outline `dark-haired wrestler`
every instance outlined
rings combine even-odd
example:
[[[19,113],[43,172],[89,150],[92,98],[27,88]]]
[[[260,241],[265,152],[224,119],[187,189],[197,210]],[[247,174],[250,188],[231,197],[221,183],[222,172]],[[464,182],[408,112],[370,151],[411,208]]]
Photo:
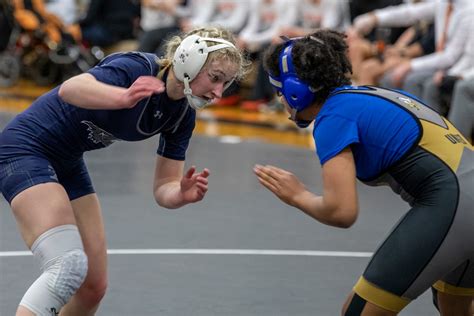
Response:
[[[298,126],[306,127],[314,121],[313,135],[322,169],[323,191],[320,196],[310,192],[292,173],[274,166],[256,165],[254,170],[260,182],[284,202],[299,209],[320,222],[332,226],[347,228],[355,222],[359,211],[356,179],[370,185],[388,185],[411,206],[381,243],[344,305],[342,315],[396,315],[408,304],[428,289],[433,288],[441,315],[472,316],[471,303],[474,293],[474,161],[474,149],[452,124],[418,99],[404,92],[364,86],[358,87],[350,85],[351,64],[347,58],[347,47],[344,35],[330,30],[319,30],[312,34],[298,39],[288,39],[283,43],[271,46],[266,52],[264,62],[272,83]]]

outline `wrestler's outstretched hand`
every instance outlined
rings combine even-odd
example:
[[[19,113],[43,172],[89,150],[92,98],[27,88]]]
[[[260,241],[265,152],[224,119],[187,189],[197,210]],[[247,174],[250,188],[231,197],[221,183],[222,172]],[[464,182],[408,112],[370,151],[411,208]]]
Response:
[[[196,173],[196,167],[192,166],[186,173],[183,177],[180,182],[181,191],[183,201],[187,203],[191,203],[201,201],[204,197],[208,189],[208,181],[209,171],[207,168],[203,169],[200,173]]]
[[[294,206],[295,197],[296,199],[299,194],[306,192],[306,189],[303,183],[292,173],[277,167],[269,165],[264,166],[256,164],[254,168],[254,172],[258,178],[259,182],[272,192],[281,200],[287,204]]]

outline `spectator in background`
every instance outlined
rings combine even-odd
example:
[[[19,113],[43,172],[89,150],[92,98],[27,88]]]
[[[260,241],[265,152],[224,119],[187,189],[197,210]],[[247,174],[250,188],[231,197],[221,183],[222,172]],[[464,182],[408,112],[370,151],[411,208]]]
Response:
[[[377,55],[362,62],[360,66],[360,71],[357,78],[357,84],[362,85],[377,85],[382,76],[402,62],[417,57],[434,52],[434,24],[421,21],[405,31],[393,45],[386,46],[382,43],[377,43]]]
[[[423,98],[437,111],[444,115],[448,113],[450,108],[451,98],[456,81],[464,78],[468,78],[472,75],[474,78],[474,37],[468,36],[467,41],[462,52],[461,56],[454,65],[447,69],[438,70],[432,77],[423,82]],[[466,31],[469,35],[474,33],[474,18],[468,18]],[[471,17],[474,17],[474,7],[471,10]],[[466,133],[467,137],[472,134]]]
[[[187,32],[192,28],[201,27],[208,24],[215,12],[217,3],[216,0],[188,0],[187,10],[184,12],[183,17],[180,22],[180,27],[182,31]]]
[[[290,0],[251,0],[250,7],[250,16],[248,22],[238,36],[238,42],[240,46],[246,49],[250,52],[257,52],[261,51],[270,44],[273,37],[278,34],[282,28],[293,26],[297,24],[298,11],[297,6]]]
[[[78,19],[78,8],[75,0],[46,0],[45,3],[46,9],[50,12],[60,17],[64,24],[69,25],[76,23]]]
[[[160,57],[163,53],[161,48],[165,40],[179,33],[180,31],[179,18],[182,6],[185,6],[187,1],[183,0],[141,0],[141,14],[140,25],[143,32],[139,38],[139,44],[138,51],[153,53],[155,53]]]
[[[458,130],[470,140],[471,144],[474,144],[474,68],[472,68],[469,73],[466,74],[465,79],[461,79],[455,84],[449,113],[448,117],[451,122],[457,126]]]
[[[248,22],[238,36],[237,42],[240,47],[245,49],[251,54],[251,58],[257,63],[256,68],[257,72],[255,82],[253,86],[248,100],[242,102],[241,107],[243,110],[256,111],[260,109],[264,109],[268,102],[272,101],[275,95],[275,91],[269,83],[265,72],[263,68],[261,54],[266,47],[270,45],[272,40],[275,36],[279,35],[282,28],[293,26],[297,24],[298,8],[294,1],[288,0],[251,0],[250,15]]]
[[[91,0],[86,14],[85,18],[80,21],[80,26],[84,40],[91,46],[95,46],[106,47],[114,44],[122,40],[135,38],[140,14],[140,4],[138,0]]]
[[[62,33],[63,40],[65,33],[69,35],[73,38],[76,43],[80,43],[82,40],[82,36],[80,28],[81,27],[77,24],[78,20],[78,8],[77,4],[75,0],[46,0],[45,3],[45,11],[56,16],[60,22],[59,28]]]
[[[401,63],[391,72],[381,80],[381,85],[393,88],[401,88],[421,98],[424,81],[431,78],[437,70],[450,68],[460,57],[468,37],[467,29],[469,20],[473,18],[469,8],[470,4],[468,0],[454,0],[452,1],[429,1],[412,4],[407,4],[374,11],[358,18],[354,26],[363,32],[369,31],[376,26],[405,26],[412,25],[418,20],[434,21],[435,27],[435,37],[436,53],[420,57]]]
[[[354,0],[349,0],[349,13],[352,24],[358,16],[380,9],[392,6],[396,6],[403,3],[407,3],[416,2],[416,0]],[[391,34],[390,35],[389,42],[395,42],[399,36],[403,31],[404,28],[400,28]],[[375,32],[369,32],[366,36],[366,38],[372,41],[376,39],[375,36]]]
[[[231,31],[235,34],[238,34],[246,24],[248,20],[250,12],[250,0],[213,0],[215,5],[213,14],[205,25],[212,26],[216,26],[225,28]],[[241,87],[239,82],[233,82],[230,86],[224,93],[223,97],[215,102],[215,106],[236,106],[239,102],[241,98],[240,93]]]
[[[279,42],[279,36],[285,36],[289,38],[303,36],[314,31],[316,28],[328,28],[336,30],[343,31],[350,25],[349,10],[348,2],[343,1],[321,0],[301,0],[297,2],[298,10],[298,24],[281,28],[278,35],[273,42]]]
[[[428,97],[431,102],[440,102],[440,99],[443,100],[443,94],[449,94],[448,99],[446,103],[449,105],[448,118],[459,130],[465,136],[470,139],[471,145],[474,140],[474,37],[470,36],[466,48],[458,62],[446,72],[439,72],[437,76],[433,77],[432,83],[428,81],[424,95]],[[445,91],[443,86],[450,81],[446,79],[451,77],[452,91]],[[474,27],[474,19],[471,19],[469,25],[472,34]],[[439,82],[436,80],[440,80],[439,86],[435,85]]]
[[[68,14],[68,15],[63,16],[61,11],[55,9],[58,9],[53,6],[48,7],[45,1],[42,0],[30,1],[17,0],[12,2],[14,9],[14,17],[23,30],[34,32],[39,30],[44,33],[47,42],[49,47],[56,46],[62,41],[64,35],[71,35],[76,41],[80,41],[81,37],[81,33],[78,26],[74,24],[74,17]]]
[[[386,28],[378,33],[372,29],[367,32],[360,32],[355,23],[358,17],[374,10],[402,4],[404,0],[388,0],[362,1],[349,1],[349,15],[353,25],[347,28],[346,32],[348,36],[347,40],[349,47],[348,55],[353,67],[353,78],[357,79],[360,72],[361,72],[360,67],[362,62],[377,55],[377,51],[376,40],[382,40],[388,44],[394,43],[403,32],[405,28]]]
[[[212,26],[217,26],[225,28],[231,31],[235,34],[239,33],[244,27],[249,17],[250,11],[250,0],[215,0],[215,11],[213,15],[210,19],[207,25]]]

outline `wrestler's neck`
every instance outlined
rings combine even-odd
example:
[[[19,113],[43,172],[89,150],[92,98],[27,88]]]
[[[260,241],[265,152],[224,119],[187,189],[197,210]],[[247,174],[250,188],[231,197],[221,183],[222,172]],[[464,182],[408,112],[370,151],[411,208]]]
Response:
[[[297,117],[298,119],[307,120],[312,120],[317,116],[321,109],[323,104],[312,103],[311,105],[299,112],[298,111]]]
[[[185,97],[184,92],[184,84],[177,79],[174,73],[173,68],[171,68],[166,79],[166,92],[168,97],[173,100],[179,100],[184,98]]]

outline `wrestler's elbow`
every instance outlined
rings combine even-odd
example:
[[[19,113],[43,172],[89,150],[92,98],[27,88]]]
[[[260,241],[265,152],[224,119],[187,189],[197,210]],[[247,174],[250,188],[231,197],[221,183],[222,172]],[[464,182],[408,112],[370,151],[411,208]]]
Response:
[[[355,206],[349,207],[339,208],[334,211],[331,217],[331,225],[336,227],[341,228],[347,229],[353,226],[353,225],[356,221],[358,216],[358,207],[356,204]]]

